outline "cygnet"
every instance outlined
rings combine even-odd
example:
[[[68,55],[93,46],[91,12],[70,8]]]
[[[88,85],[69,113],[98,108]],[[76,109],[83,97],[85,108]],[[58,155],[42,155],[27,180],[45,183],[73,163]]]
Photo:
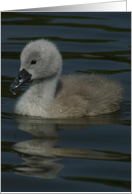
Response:
[[[39,39],[41,40],[32,41],[26,45],[22,52],[20,57],[21,63],[20,71],[12,84],[11,83],[10,90],[14,93],[24,82],[33,80],[32,84],[22,96],[18,100],[14,108],[14,113],[19,115],[36,116],[46,118],[66,118],[73,117],[94,116],[94,115],[110,113],[116,111],[121,108],[121,104],[123,96],[123,89],[120,83],[99,75],[94,74],[86,75],[85,74],[79,75],[66,75],[61,77],[62,67],[62,58],[60,53],[55,44],[49,41],[44,39]]]

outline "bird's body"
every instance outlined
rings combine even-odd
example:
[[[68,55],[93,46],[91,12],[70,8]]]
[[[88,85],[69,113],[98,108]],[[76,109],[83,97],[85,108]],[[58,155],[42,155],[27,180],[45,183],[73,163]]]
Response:
[[[120,105],[122,100],[123,94],[123,90],[121,85],[117,82],[107,78],[103,76],[91,74],[92,75],[69,75],[60,77],[61,73],[62,65],[62,59],[60,54],[58,50],[55,45],[48,41],[44,40],[38,40],[28,44],[24,49],[21,55],[21,63],[20,74],[17,78],[17,82],[20,79],[21,73],[24,78],[26,71],[26,80],[28,76],[34,80],[32,84],[29,88],[18,100],[15,106],[14,112],[21,115],[38,116],[45,118],[63,118],[74,117],[91,116],[95,115],[108,113],[113,112],[120,109]],[[11,89],[13,92],[14,83],[12,83]],[[16,86],[15,90],[16,88],[20,86]],[[16,85],[16,81],[14,81]]]

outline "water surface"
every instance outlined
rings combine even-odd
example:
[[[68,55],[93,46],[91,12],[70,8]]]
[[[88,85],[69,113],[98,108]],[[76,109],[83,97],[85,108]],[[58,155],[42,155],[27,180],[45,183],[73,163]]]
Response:
[[[1,125],[2,155],[1,166],[2,192],[127,192],[131,190],[131,119],[131,71],[130,67],[131,63],[131,13],[69,13],[31,13],[12,13],[4,12],[2,15],[1,43],[2,41],[1,80],[1,108],[2,114]],[[63,70],[62,74],[90,74],[92,73],[105,75],[122,83],[125,92],[122,109],[114,113],[94,117],[75,119],[46,119],[17,116],[13,115],[13,106],[19,96],[26,90],[30,83],[27,83],[20,88],[15,96],[9,91],[9,87],[19,70],[20,64],[20,52],[28,41],[37,39],[40,38],[46,38],[54,42],[58,46],[63,58]]]

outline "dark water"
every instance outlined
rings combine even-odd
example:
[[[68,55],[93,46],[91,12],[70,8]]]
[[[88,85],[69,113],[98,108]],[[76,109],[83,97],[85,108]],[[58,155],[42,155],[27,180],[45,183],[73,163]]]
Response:
[[[1,92],[2,96],[1,100],[2,118],[1,136],[2,142],[2,174],[2,191],[5,192],[99,192],[125,192],[131,190],[131,98],[131,71],[130,67],[131,63],[131,40],[130,36],[131,30],[131,17],[130,13],[2,13],[2,27],[1,31],[2,35],[1,39],[2,43],[2,56],[1,65],[2,77]],[[21,87],[15,97],[9,90],[9,86],[17,74],[20,64],[19,58],[21,50],[27,42],[39,38],[46,38],[56,43],[62,54],[64,61],[63,74],[82,73],[89,73],[104,74],[122,83],[125,91],[122,110],[114,113],[100,116],[86,118],[59,120],[41,119],[17,116],[13,115],[13,106],[17,99],[26,89],[29,85],[29,82]]]

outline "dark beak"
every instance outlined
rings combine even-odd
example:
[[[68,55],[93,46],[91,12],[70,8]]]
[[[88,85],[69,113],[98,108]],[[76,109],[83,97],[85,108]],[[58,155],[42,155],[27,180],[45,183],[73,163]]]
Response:
[[[17,89],[24,83],[30,80],[31,78],[31,74],[30,74],[24,69],[22,69],[18,74],[17,76],[13,82],[10,86],[10,91],[13,92]]]

